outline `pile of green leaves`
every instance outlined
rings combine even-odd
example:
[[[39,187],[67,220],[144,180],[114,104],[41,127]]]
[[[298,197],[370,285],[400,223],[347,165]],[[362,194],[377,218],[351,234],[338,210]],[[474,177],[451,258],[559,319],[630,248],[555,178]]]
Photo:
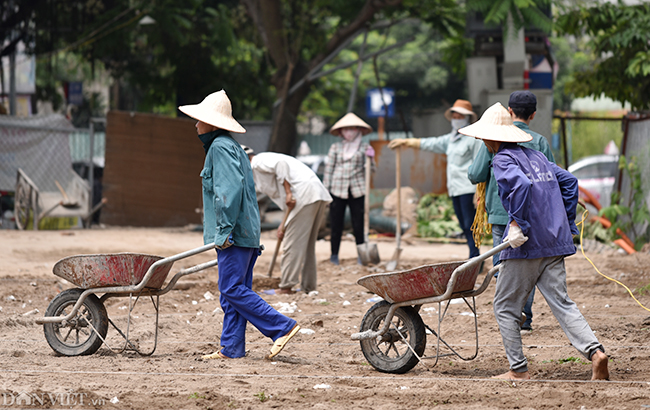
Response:
[[[584,221],[582,221],[585,209],[581,205],[577,205],[577,213],[576,224],[578,228],[582,233],[582,238],[595,240],[602,243],[606,243],[611,245],[613,239],[610,233],[600,222],[595,220],[593,221],[590,220],[589,214],[585,215]],[[574,238],[574,243],[579,243],[580,235]],[[584,223],[584,229],[580,223]]]
[[[445,237],[449,236],[453,233],[461,231],[461,229],[455,215],[451,199],[445,194],[426,194],[420,201],[417,208],[417,232],[420,237]]]

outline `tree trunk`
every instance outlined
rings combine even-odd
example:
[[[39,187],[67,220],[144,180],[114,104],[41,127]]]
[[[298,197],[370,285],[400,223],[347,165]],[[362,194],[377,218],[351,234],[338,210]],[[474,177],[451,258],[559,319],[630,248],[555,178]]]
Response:
[[[309,94],[311,83],[305,83],[300,87],[276,108],[276,112],[273,119],[274,123],[271,139],[268,146],[269,151],[282,153],[290,155],[294,155],[296,151],[297,133],[297,116],[299,115],[302,103]],[[285,77],[281,75],[276,75],[274,83],[277,91],[275,96],[279,99],[283,98],[285,92],[306,75],[308,71],[306,67],[303,63],[298,63],[293,70],[290,80],[289,85],[285,88]]]
[[[283,114],[274,119],[277,130],[273,139],[269,141],[268,151],[283,153],[289,155],[294,155],[297,148],[297,117],[300,112],[301,105],[309,93],[309,85],[301,87],[286,100]]]

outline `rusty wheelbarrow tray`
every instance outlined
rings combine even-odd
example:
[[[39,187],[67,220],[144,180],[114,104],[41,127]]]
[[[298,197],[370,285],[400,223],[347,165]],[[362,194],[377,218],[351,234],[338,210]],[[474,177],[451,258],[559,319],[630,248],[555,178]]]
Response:
[[[110,349],[116,352],[132,351],[145,356],[152,355],[157,346],[159,310],[159,297],[173,289],[178,280],[182,277],[217,265],[217,259],[181,270],[163,287],[165,281],[174,263],[179,260],[214,249],[214,244],[209,244],[165,258],[159,256],[131,253],[80,255],[67,257],[56,263],[53,269],[54,274],[73,283],[77,288],[69,289],[60,293],[49,305],[44,317],[34,320],[38,324],[43,324],[45,336],[48,343],[57,353],[67,356],[88,355],[93,354],[105,341],[109,322],[126,341],[120,349]],[[142,352],[129,338],[132,312],[140,297],[149,297],[156,312],[154,344],[152,351]],[[129,308],[126,332],[122,332],[108,316],[103,302],[112,297],[129,297]],[[103,294],[100,299],[97,294]]]
[[[426,345],[426,328],[437,338],[437,344],[434,367],[440,357],[454,355],[464,360],[472,360],[478,355],[478,327],[475,302],[475,297],[486,290],[492,277],[499,270],[499,266],[493,267],[487,274],[481,285],[475,289],[475,284],[483,261],[510,245],[506,242],[481,255],[467,261],[451,262],[423,266],[409,270],[370,275],[360,278],[357,283],[385,299],[372,306],[364,316],[360,328],[361,332],[351,335],[351,339],[360,341],[362,351],[369,363],[379,371],[390,373],[406,373],[421,361]],[[474,355],[465,358],[442,339],[440,326],[451,304],[447,303],[443,312],[440,305],[444,301],[461,298],[473,313],[476,345]],[[438,332],[425,325],[419,313],[421,306],[428,303],[438,303]],[[452,353],[440,354],[440,342],[445,345]]]

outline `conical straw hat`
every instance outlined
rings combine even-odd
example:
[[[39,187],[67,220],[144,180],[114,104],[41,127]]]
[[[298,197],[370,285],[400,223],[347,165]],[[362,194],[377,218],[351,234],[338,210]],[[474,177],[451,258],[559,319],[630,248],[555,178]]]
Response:
[[[459,133],[480,139],[487,140],[516,143],[523,142],[527,142],[532,140],[532,136],[514,125],[511,114],[498,102],[487,109],[479,120],[475,123],[458,130]]]
[[[186,105],[178,107],[180,111],[193,118],[215,127],[237,133],[244,133],[247,131],[232,117],[232,108],[231,103],[224,90],[209,94],[200,104],[192,105]]]
[[[331,135],[340,136],[340,129],[348,127],[358,127],[362,128],[362,134],[365,135],[372,132],[372,127],[352,112],[348,113],[339,120],[331,127],[330,131]]]
[[[471,121],[472,123],[476,121],[478,117],[476,113],[473,112],[473,108],[471,102],[464,100],[459,99],[455,101],[452,107],[446,110],[444,115],[447,120],[451,121],[452,117],[452,112],[456,112],[465,115],[469,115],[472,117]]]

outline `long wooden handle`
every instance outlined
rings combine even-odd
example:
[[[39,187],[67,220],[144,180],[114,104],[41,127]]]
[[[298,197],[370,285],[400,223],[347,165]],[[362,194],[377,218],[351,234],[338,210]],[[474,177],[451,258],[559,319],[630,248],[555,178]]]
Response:
[[[401,146],[396,149],[396,192],[397,196],[396,211],[397,217],[396,222],[396,240],[397,248],[400,249],[401,239]]]
[[[365,189],[364,212],[364,242],[368,244],[369,228],[369,221],[370,199],[371,171],[371,158],[368,156],[366,156],[365,167]]]
[[[272,274],[280,247],[282,240],[281,238],[278,238],[277,241],[270,266],[267,275],[269,278],[272,277]],[[283,231],[289,214],[291,210],[287,206],[283,219],[280,224],[278,229]]]
[[[65,201],[66,202],[70,202],[69,198],[60,183],[56,180],[54,181],[57,187],[60,191]]]

